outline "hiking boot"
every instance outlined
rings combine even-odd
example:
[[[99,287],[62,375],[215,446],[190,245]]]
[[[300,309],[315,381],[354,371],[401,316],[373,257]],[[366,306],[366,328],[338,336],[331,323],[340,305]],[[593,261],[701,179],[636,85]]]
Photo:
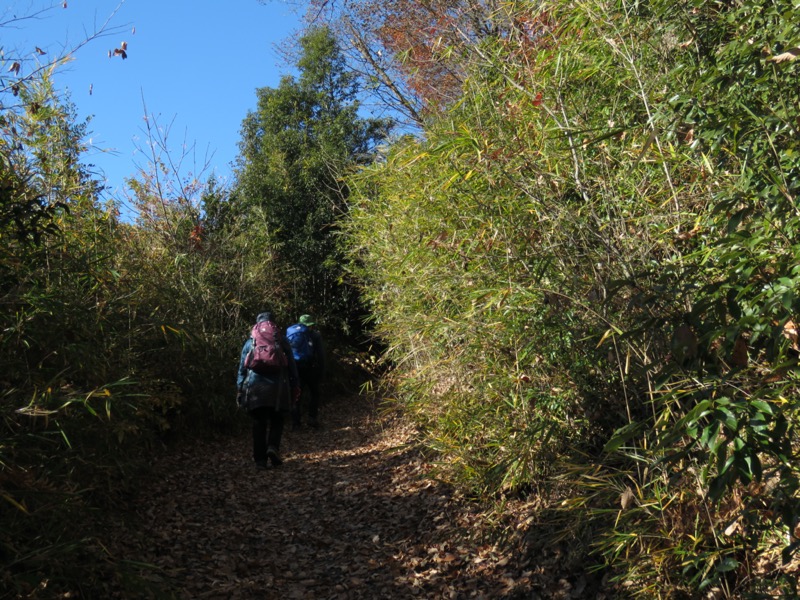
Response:
[[[267,457],[272,461],[273,466],[277,467],[283,464],[283,462],[279,455],[277,450],[274,448],[269,448],[267,452]]]

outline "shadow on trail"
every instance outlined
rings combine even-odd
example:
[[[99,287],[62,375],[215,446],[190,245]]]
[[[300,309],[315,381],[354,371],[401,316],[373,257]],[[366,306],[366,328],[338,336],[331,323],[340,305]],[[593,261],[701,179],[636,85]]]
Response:
[[[543,569],[522,555],[510,555],[480,536],[481,517],[477,508],[454,496],[451,489],[426,477],[430,467],[408,444],[410,432],[399,423],[381,424],[375,417],[375,407],[363,397],[337,398],[322,408],[323,430],[286,431],[283,452],[285,465],[265,471],[254,470],[249,432],[228,441],[184,448],[153,465],[156,477],[139,491],[133,528],[126,533],[119,558],[153,565],[136,573],[165,594],[144,591],[140,597],[254,599],[536,598],[537,576]]]

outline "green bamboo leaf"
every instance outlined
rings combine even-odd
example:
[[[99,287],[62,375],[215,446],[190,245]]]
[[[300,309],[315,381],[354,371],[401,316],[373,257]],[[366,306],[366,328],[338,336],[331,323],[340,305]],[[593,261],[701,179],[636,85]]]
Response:
[[[730,409],[721,405],[714,411],[715,417],[722,421],[722,422],[729,430],[734,432],[738,430],[738,419]]]
[[[606,453],[611,453],[616,451],[631,439],[640,433],[642,429],[642,424],[633,422],[616,430],[609,441],[605,445],[603,451]]]
[[[724,573],[732,571],[737,569],[740,565],[739,561],[731,557],[725,557],[719,562],[715,568],[716,571],[720,573]]]
[[[748,480],[754,480],[759,481],[762,476],[762,467],[760,459],[756,451],[751,449],[751,452],[744,457],[744,461],[747,467]]]
[[[750,404],[754,407],[760,412],[772,415],[774,412],[773,408],[771,404],[765,401],[761,400],[751,400]]]
[[[702,400],[685,416],[685,421],[689,423],[694,423],[711,413],[712,400]]]
[[[709,449],[712,453],[717,451],[719,444],[724,441],[724,436],[719,434],[719,423],[714,422],[703,429],[703,434],[701,438],[701,444]]]
[[[792,290],[787,290],[782,294],[781,298],[781,302],[784,308],[788,310],[792,310],[794,303],[794,295]]]

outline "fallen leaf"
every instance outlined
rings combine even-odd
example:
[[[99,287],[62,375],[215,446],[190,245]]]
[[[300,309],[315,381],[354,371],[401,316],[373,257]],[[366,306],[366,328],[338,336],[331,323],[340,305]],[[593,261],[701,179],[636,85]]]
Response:
[[[729,525],[724,531],[724,535],[729,537],[733,535],[739,531],[740,530],[740,526],[738,522],[739,521],[735,521]]]
[[[797,326],[793,320],[788,320],[784,325],[783,332],[783,336],[790,341],[792,349],[800,353],[800,332]]]
[[[740,336],[736,339],[730,360],[731,364],[734,366],[743,368],[747,366],[749,358],[748,355],[748,345],[744,338]]]
[[[798,46],[782,53],[774,56],[768,59],[768,60],[772,62],[779,63],[790,61],[794,61],[800,54],[800,46]]]
[[[556,546],[538,550],[535,555],[520,553],[515,542],[486,543],[484,520],[493,518],[476,512],[474,503],[458,496],[445,484],[427,477],[434,467],[413,450],[414,429],[398,424],[397,428],[380,423],[371,403],[348,397],[321,408],[326,425],[321,431],[286,431],[282,445],[283,467],[257,472],[250,462],[250,435],[176,449],[153,464],[126,509],[139,518],[113,519],[103,543],[115,558],[153,566],[142,570],[145,580],[153,582],[154,573],[185,591],[187,598],[250,598],[463,598],[536,597],[534,590],[560,589],[559,580],[570,581],[572,598],[584,587],[568,559],[569,550]],[[528,503],[511,503],[504,514],[512,529],[528,534],[536,529]]]
[[[620,497],[620,503],[623,510],[627,510],[629,508],[634,504],[635,500],[635,495],[633,491],[629,485],[623,492]]]

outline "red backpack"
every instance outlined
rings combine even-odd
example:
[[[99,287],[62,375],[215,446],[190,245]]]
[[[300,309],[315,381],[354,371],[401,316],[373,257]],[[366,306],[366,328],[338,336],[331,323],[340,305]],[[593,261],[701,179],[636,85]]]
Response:
[[[270,321],[263,321],[256,324],[251,331],[252,347],[245,360],[245,367],[261,375],[273,374],[287,366],[288,362],[286,355],[280,345],[280,331],[276,325]]]

